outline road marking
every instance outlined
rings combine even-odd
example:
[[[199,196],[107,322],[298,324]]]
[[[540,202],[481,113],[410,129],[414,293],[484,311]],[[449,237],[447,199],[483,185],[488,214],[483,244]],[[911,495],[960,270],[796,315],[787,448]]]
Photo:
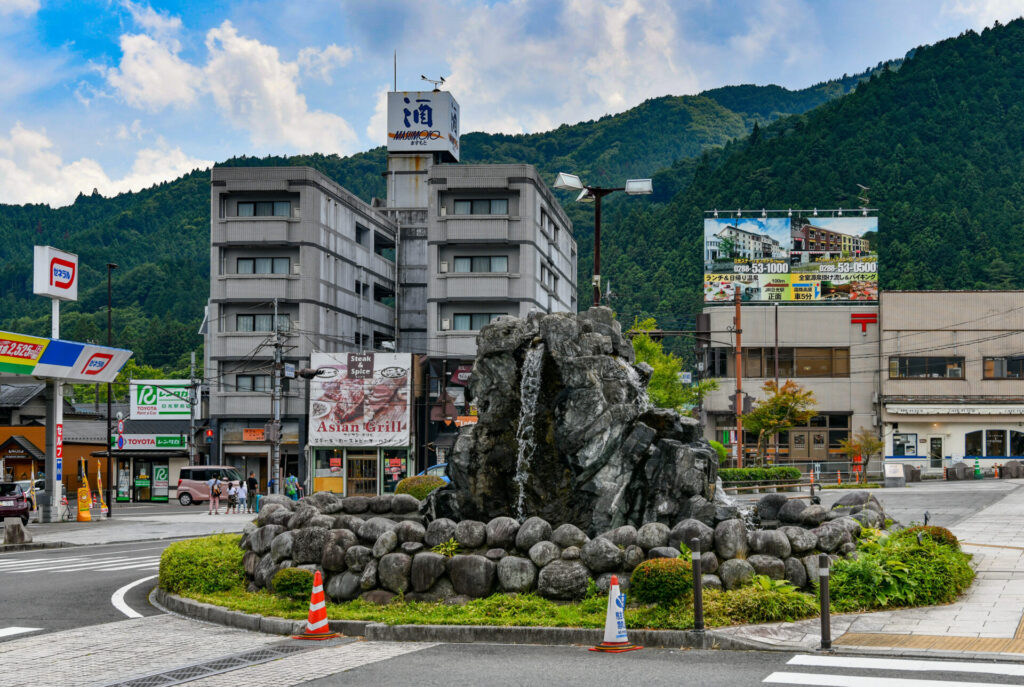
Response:
[[[0,569],[7,567],[18,567],[30,564],[45,563],[60,561],[69,561],[82,560],[84,557],[78,556],[79,557],[59,558],[58,559],[48,558],[20,559],[0,562]]]
[[[90,569],[98,569],[118,565],[127,565],[131,563],[145,563],[149,564],[158,563],[160,557],[130,557],[85,559],[81,561],[63,564],[51,565],[44,567],[37,567],[30,565],[21,566],[14,568],[0,569],[0,573],[33,573],[59,571],[57,572],[80,571]]]
[[[964,682],[956,681],[908,679],[904,678],[885,678],[873,676],[863,676],[774,672],[762,681],[768,683],[780,683],[794,685],[804,685],[820,687],[999,687],[998,683]]]
[[[32,628],[28,627],[10,626],[12,627],[0,628],[0,637],[11,636],[24,633],[38,631],[44,628]]]
[[[115,591],[111,598],[112,605],[119,611],[130,618],[140,618],[144,616],[131,608],[125,603],[124,598],[126,593],[133,588],[157,577],[156,575],[151,575],[140,579],[126,585]]]
[[[1015,676],[1024,676],[1024,664],[978,662],[978,663],[960,661],[954,662],[940,661],[832,656],[799,655],[793,657],[787,665],[809,666],[833,668],[847,668],[898,671],[923,671],[958,672]]]
[[[145,562],[120,565],[109,567],[94,568],[95,571],[118,571],[141,568],[145,568],[149,567],[153,568],[159,566],[159,559],[156,560]]]

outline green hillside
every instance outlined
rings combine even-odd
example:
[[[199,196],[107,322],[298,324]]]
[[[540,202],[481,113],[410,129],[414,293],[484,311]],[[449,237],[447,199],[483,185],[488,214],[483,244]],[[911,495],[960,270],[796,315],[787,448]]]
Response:
[[[137,193],[122,194],[112,198],[80,195],[73,205],[55,210],[46,205],[0,206],[0,328],[28,333],[49,334],[49,304],[31,294],[31,246],[48,243],[81,255],[80,300],[62,308],[62,336],[79,340],[106,342],[106,262],[114,262],[114,343],[132,347],[142,363],[165,368],[182,368],[189,352],[202,344],[197,332],[208,293],[209,265],[209,200],[208,171],[200,171]],[[721,88],[698,96],[669,96],[649,100],[621,114],[557,128],[548,132],[516,136],[469,133],[461,139],[465,162],[524,162],[536,165],[543,175],[552,178],[557,171],[573,171],[591,183],[617,183],[630,177],[656,176],[656,200],[668,200],[685,187],[702,153],[746,136],[752,126],[813,107],[850,89],[864,74],[794,92],[777,87],[738,86]],[[284,158],[234,158],[224,165],[311,165],[366,200],[383,194],[384,148],[346,157],[313,155]],[[580,269],[587,272],[591,253],[592,209],[565,200],[580,243]],[[634,228],[609,226],[608,231],[634,235]],[[590,291],[582,289],[581,305],[587,305]]]

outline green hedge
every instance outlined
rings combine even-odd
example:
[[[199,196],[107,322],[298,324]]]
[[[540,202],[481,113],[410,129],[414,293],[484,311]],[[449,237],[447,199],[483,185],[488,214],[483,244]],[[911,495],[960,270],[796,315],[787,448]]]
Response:
[[[764,468],[754,467],[752,468],[728,468],[720,469],[718,473],[724,483],[745,482],[791,481],[801,479],[803,473],[796,467],[778,467]]]
[[[310,600],[312,591],[314,578],[313,573],[306,569],[298,568],[284,568],[276,573],[273,577],[271,586],[274,594],[282,598],[298,601]]]
[[[447,484],[442,478],[431,475],[420,475],[405,478],[398,483],[395,490],[395,494],[410,494],[419,500],[423,500],[434,490]]]
[[[198,539],[176,542],[167,547],[161,555],[159,570],[159,583],[162,588],[173,593],[211,593],[243,587],[244,573],[242,562],[244,552],[238,545],[242,536],[238,534],[221,534]]]
[[[680,557],[675,559],[665,558],[657,558],[642,562],[633,571],[630,578],[630,592],[635,599],[643,603],[653,603],[670,605],[686,597],[693,589],[693,577],[691,561]]]

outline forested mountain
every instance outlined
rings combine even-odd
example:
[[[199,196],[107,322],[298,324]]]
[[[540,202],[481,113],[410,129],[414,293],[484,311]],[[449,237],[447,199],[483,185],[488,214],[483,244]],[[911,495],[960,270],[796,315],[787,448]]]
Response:
[[[45,205],[0,206],[0,328],[44,335],[49,333],[49,304],[31,294],[31,246],[48,243],[81,255],[80,301],[62,307],[62,336],[76,340],[106,342],[106,262],[119,264],[113,275],[114,343],[131,347],[144,364],[167,368],[182,368],[189,352],[202,344],[197,332],[208,293],[209,192],[207,171],[199,171],[137,193],[121,194],[112,198],[82,194],[72,206],[55,209]],[[729,86],[695,96],[669,96],[649,100],[621,114],[557,128],[549,132],[515,136],[472,133],[462,136],[463,162],[523,162],[534,164],[546,178],[558,171],[571,171],[596,184],[621,183],[625,178],[655,176],[656,194],[641,206],[645,215],[684,189],[701,161],[701,154],[745,137],[753,128],[792,113],[801,113],[848,91],[871,72],[792,91],[775,86]],[[283,158],[233,158],[224,165],[311,165],[366,200],[385,193],[380,173],[386,164],[383,147],[348,157],[312,155]],[[592,224],[592,207],[575,204],[565,199],[580,245],[580,283],[589,283]],[[605,224],[605,237],[618,233],[635,240],[649,231],[623,220]],[[659,299],[633,298],[643,311],[657,310]],[[589,288],[579,294],[582,307],[589,303]],[[651,236],[665,233],[661,228],[650,228]],[[612,282],[618,292],[617,267]],[[679,266],[667,264],[674,274]]]

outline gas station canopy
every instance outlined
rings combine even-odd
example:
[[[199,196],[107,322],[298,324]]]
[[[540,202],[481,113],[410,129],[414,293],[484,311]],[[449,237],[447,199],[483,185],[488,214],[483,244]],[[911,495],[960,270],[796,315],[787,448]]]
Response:
[[[25,382],[31,377],[79,383],[102,383],[113,382],[120,371],[132,355],[132,351],[64,340],[39,337],[0,331],[0,381],[7,383]]]

